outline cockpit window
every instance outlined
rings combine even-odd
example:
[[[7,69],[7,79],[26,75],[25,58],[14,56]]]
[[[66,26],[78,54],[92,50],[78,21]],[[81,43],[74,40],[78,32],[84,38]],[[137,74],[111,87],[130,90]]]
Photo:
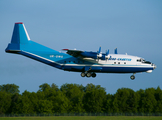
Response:
[[[146,61],[143,59],[137,59],[137,62],[141,62],[147,64],[152,64],[150,63],[152,62]]]
[[[143,61],[143,63],[150,64],[152,63],[149,61]]]

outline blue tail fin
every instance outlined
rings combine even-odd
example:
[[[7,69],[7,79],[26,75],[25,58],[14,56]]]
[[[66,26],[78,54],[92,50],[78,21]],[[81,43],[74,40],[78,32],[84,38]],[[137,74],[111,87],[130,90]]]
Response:
[[[15,23],[14,29],[11,41],[11,43],[23,44],[28,43],[28,42],[30,39],[26,29],[23,23],[21,22],[17,23]]]
[[[24,25],[22,22],[17,22],[19,23],[15,23],[15,24],[12,37],[11,41],[12,42],[8,44],[8,46],[5,51],[8,52],[13,53],[17,53],[21,51],[26,51],[30,52],[33,51],[37,51],[41,52],[39,51],[48,52],[46,51],[51,52],[58,52],[56,51],[51,49],[35,42],[30,40],[30,38]]]

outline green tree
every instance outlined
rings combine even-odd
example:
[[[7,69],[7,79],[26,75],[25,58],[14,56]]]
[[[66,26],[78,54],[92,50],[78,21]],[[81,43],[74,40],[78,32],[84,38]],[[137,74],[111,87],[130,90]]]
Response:
[[[85,88],[85,93],[83,101],[84,107],[87,113],[88,112],[94,112],[92,113],[96,112],[94,113],[98,112],[99,113],[105,111],[103,106],[104,104],[104,102],[106,98],[106,93],[104,88],[99,85],[96,86],[91,83],[92,84],[87,84],[87,86]]]
[[[38,102],[38,106],[37,107],[38,113],[52,113],[52,109],[53,105],[52,106],[52,101],[46,100],[39,100]]]
[[[60,91],[57,85],[54,84],[54,83],[50,86],[49,84],[45,83],[39,86],[39,91],[37,92],[37,96],[38,100],[36,100],[36,101],[43,100],[44,102],[44,104],[40,104],[40,102],[36,102],[38,103],[35,102],[36,107],[37,108],[41,108],[39,107],[42,106],[42,109],[36,109],[39,111],[37,112],[43,111],[45,112],[44,108],[43,110],[43,106],[47,101],[51,101],[49,102],[52,103],[50,110],[50,111],[47,112],[60,113],[64,113],[68,112],[69,108],[69,106],[70,102],[66,96],[67,95],[62,94],[64,93]]]
[[[162,113],[162,91],[159,86],[158,86],[156,90],[155,91],[155,98],[157,102],[157,104],[155,108],[155,113]]]
[[[145,90],[145,101],[146,99],[145,104],[145,112],[151,113],[155,111],[154,110],[157,104],[157,102],[154,95],[155,93],[155,89],[153,88],[149,88]]]
[[[153,88],[149,88],[145,90],[140,90],[136,92],[140,95],[139,106],[139,112],[147,113],[151,113],[155,112],[155,107],[156,109],[157,102],[155,98],[155,89]]]
[[[124,112],[124,113],[126,112],[133,113],[131,112],[135,113],[137,112],[138,106],[138,101],[139,97],[137,95],[132,89],[126,88],[121,88],[120,90],[119,88],[114,96],[117,101],[118,106],[119,110],[119,112]]]
[[[5,92],[13,94],[21,92],[19,90],[19,86],[18,86],[14,84],[7,84],[5,85],[0,85],[0,91],[5,91]]]
[[[55,91],[51,92],[50,97],[48,98],[51,102],[52,100],[52,106],[53,104],[52,111],[54,113],[67,113],[69,108],[70,101],[68,99],[64,93],[63,95],[63,91],[62,93],[59,89],[59,91]]]
[[[79,113],[84,112],[86,111],[83,109],[83,104],[82,102],[84,94],[84,87],[82,85],[74,84],[66,84],[62,85],[60,89],[66,96],[70,102],[69,104],[69,108],[68,111],[71,112],[75,112]]]
[[[107,94],[106,97],[104,104],[104,106],[103,106],[105,110],[104,112],[111,113],[113,113],[113,95],[109,94]]]
[[[21,108],[22,108],[21,105],[21,95],[17,93],[16,92],[13,96],[12,94],[11,101],[12,99],[11,104],[11,105],[9,109],[9,112],[7,113],[18,113],[16,114],[22,113]]]
[[[50,90],[50,88],[51,88],[49,84],[45,83],[39,86],[39,90],[40,92],[44,92],[46,90]]]
[[[22,94],[21,101],[20,100],[21,108],[21,112],[25,114],[34,113],[35,113],[34,110],[34,106],[31,99],[30,100],[30,95],[31,93],[25,90]],[[35,97],[35,99],[36,99],[36,98]]]
[[[138,105],[139,105],[138,108],[138,112],[143,113],[145,112],[145,105],[144,105],[146,100],[145,99],[145,91],[142,89],[140,89],[140,90],[136,92],[140,97]]]
[[[9,112],[8,109],[10,108],[11,104],[11,94],[8,94],[10,93],[0,91],[0,114],[5,114]]]
[[[117,97],[114,95],[112,99],[113,103],[112,101],[112,105],[113,113],[118,113],[119,111],[119,107],[120,107],[118,103],[118,97]]]
[[[44,99],[44,93],[38,92],[37,93],[33,92],[29,94],[31,95],[28,96],[28,100],[29,99],[31,104],[29,105],[33,105],[32,106],[30,111],[34,111],[30,113],[39,113],[37,108],[39,107],[38,101]]]

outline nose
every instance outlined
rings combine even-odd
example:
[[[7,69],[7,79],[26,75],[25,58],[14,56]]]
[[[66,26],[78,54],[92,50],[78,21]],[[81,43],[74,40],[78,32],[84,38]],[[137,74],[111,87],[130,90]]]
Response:
[[[153,66],[154,69],[157,68],[157,67],[154,63]]]

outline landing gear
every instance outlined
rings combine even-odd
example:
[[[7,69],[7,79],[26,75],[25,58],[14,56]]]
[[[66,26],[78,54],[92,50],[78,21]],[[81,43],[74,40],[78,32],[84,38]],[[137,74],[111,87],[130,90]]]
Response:
[[[135,79],[134,73],[135,74],[134,72],[133,76],[132,74],[130,78],[133,80]]]
[[[91,77],[91,73],[89,71],[86,75],[86,77]]]
[[[94,73],[89,72],[85,73],[86,72],[82,72],[81,75],[81,77],[85,77],[85,76],[89,78],[90,77],[96,78],[94,77],[96,77],[96,73],[92,72]]]
[[[81,77],[85,77],[86,75],[83,71],[81,74]]]
[[[92,73],[92,77],[95,78],[96,77],[96,73]]]
[[[135,78],[135,76],[133,75],[130,77],[133,81]]]

